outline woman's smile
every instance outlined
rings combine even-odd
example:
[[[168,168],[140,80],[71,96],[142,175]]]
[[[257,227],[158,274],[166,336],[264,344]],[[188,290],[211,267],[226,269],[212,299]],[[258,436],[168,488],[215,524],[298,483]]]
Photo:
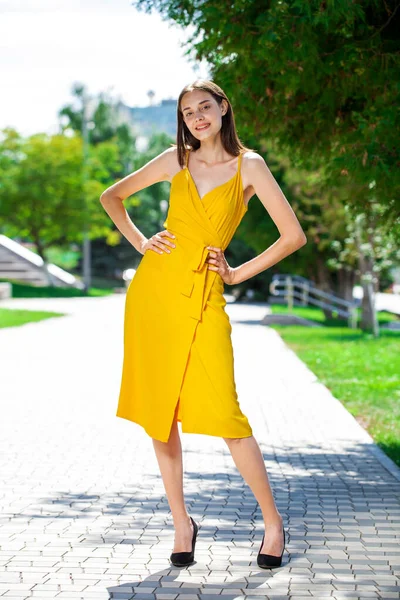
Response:
[[[201,131],[206,129],[211,125],[208,123],[206,124],[199,125],[195,127],[196,130]]]

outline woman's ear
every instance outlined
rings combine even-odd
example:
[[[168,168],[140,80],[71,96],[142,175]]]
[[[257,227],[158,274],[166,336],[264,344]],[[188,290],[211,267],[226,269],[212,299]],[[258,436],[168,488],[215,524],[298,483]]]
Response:
[[[221,102],[221,114],[224,115],[225,115],[228,109],[228,104],[224,98]]]

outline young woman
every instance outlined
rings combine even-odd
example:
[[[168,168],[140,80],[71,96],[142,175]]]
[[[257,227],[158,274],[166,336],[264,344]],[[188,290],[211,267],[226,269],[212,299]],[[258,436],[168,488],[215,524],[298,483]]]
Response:
[[[193,563],[198,524],[188,514],[184,499],[182,449],[177,422],[181,422],[182,432],[219,436],[224,439],[239,471],[253,492],[261,508],[265,529],[257,559],[261,568],[280,566],[285,545],[285,532],[282,518],[275,504],[262,454],[247,418],[241,411],[235,385],[230,321],[225,311],[224,284],[233,285],[244,281],[269,268],[305,244],[306,237],[293,211],[262,157],[242,145],[236,131],[232,107],[224,91],[211,80],[198,80],[182,89],[177,104],[177,143],[134,172],[104,191],[99,201],[121,232],[143,257],[127,292],[125,312],[123,369],[117,415],[141,425],[152,439],[176,530],[171,562],[178,567]],[[224,253],[248,207],[249,200],[256,193],[280,232],[279,239],[258,256],[234,269],[227,263]],[[144,188],[162,180],[171,182],[169,210],[162,230],[148,239],[134,225],[123,205],[124,200]]]

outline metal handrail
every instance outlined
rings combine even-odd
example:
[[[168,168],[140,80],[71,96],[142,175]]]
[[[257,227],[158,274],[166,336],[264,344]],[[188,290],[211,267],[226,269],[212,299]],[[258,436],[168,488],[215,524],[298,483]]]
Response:
[[[347,318],[349,327],[353,328],[357,328],[357,310],[358,302],[354,302],[348,301],[334,294],[321,290],[311,281],[301,276],[296,275],[274,274],[270,286],[270,293],[275,296],[282,296],[286,298],[289,312],[293,311],[293,299],[299,299],[303,305],[310,304],[333,311],[342,317]],[[322,301],[327,299],[329,302]]]

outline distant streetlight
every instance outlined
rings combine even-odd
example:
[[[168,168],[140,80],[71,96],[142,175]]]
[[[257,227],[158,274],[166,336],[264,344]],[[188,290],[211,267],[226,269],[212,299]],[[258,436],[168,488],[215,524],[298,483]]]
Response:
[[[83,244],[83,255],[82,276],[84,285],[84,289],[87,293],[91,284],[91,244],[89,235],[90,227],[90,223],[89,212],[85,189],[88,177],[87,168],[87,162],[89,145],[88,132],[93,124],[90,120],[94,113],[95,108],[94,99],[89,96],[83,88],[82,97],[82,129],[83,151],[83,163],[82,167],[83,173],[83,181],[84,197],[83,201],[84,219]]]

